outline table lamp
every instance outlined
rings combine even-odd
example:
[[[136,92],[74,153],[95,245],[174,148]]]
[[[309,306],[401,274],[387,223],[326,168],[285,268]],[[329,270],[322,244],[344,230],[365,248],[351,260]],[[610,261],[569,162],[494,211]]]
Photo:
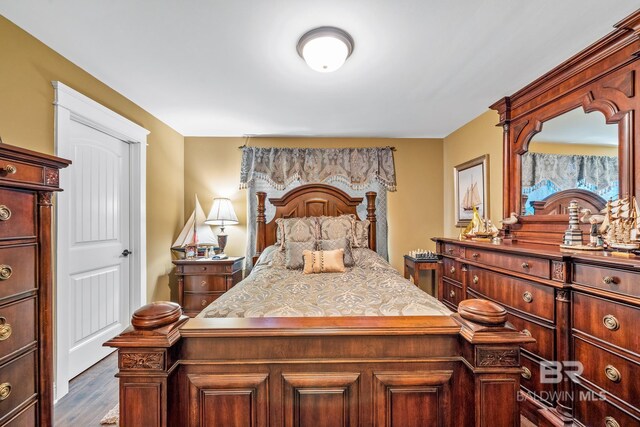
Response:
[[[234,210],[230,199],[226,198],[214,198],[212,207],[206,220],[205,223],[211,225],[221,225],[221,231],[217,235],[218,241],[218,245],[220,249],[220,254],[224,254],[224,250],[227,242],[227,236],[224,231],[226,225],[235,225],[239,223],[238,219]]]

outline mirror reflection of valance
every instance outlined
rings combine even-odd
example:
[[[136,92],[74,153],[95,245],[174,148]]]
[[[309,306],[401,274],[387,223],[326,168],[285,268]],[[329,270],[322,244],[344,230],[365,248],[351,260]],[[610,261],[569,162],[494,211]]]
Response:
[[[330,179],[340,179],[354,189],[361,189],[376,181],[384,188],[389,191],[396,191],[396,177],[392,147],[360,148],[317,148],[268,148],[250,147],[244,146],[243,150],[241,172],[240,188],[248,188],[250,183],[258,178],[267,182],[275,189],[282,190],[295,180],[304,183],[324,182]]]

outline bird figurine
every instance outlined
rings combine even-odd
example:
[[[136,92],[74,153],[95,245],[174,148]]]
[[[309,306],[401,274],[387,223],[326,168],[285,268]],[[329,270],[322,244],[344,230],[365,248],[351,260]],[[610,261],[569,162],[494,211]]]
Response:
[[[580,220],[581,223],[600,224],[604,222],[605,216],[606,215],[592,215],[591,209],[585,208],[581,210],[582,217],[581,215]]]
[[[500,222],[504,225],[513,225],[518,223],[519,221],[519,215],[515,212],[511,212],[510,216],[507,218],[502,219]]]

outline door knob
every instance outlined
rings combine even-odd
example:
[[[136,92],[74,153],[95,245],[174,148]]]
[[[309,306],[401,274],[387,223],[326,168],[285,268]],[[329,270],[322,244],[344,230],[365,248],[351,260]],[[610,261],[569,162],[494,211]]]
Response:
[[[126,257],[131,254],[133,253],[127,249],[123,250],[123,251],[121,255],[125,257]]]

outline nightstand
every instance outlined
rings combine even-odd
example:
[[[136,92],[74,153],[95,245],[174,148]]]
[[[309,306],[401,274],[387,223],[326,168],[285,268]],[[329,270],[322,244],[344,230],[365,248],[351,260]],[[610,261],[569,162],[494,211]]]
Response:
[[[178,281],[178,302],[182,307],[185,314],[191,317],[196,315],[212,302],[242,280],[242,269],[244,257],[230,257],[223,260],[174,260],[173,262],[176,266],[176,274]]]
[[[420,288],[420,271],[430,270],[432,273],[431,289],[426,291],[435,297],[436,283],[436,272],[438,268],[438,260],[414,258],[408,255],[404,255],[404,277],[409,280],[413,277],[413,283]]]

